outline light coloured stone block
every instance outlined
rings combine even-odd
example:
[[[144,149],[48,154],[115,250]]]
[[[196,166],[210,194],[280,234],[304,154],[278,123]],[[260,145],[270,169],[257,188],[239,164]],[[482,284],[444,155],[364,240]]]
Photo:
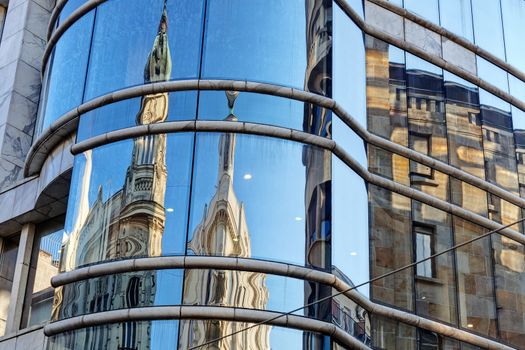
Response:
[[[441,44],[441,37],[440,35],[413,22],[409,20],[405,19],[405,37],[406,41],[419,47],[424,50],[428,53],[437,56],[442,57]]]
[[[23,40],[21,43],[20,55],[20,59],[32,67],[40,71],[41,67],[43,54],[45,49],[46,41],[40,37],[27,30],[23,30]]]
[[[451,63],[460,67],[470,73],[477,75],[476,62],[476,55],[471,51],[465,48],[446,38],[443,38],[443,58],[447,61]]]
[[[17,60],[20,56],[23,39],[24,32],[25,31],[21,30],[8,37],[3,39],[0,44],[0,67],[6,66],[10,63]]]
[[[19,336],[16,343],[16,350],[41,350],[44,348],[45,338],[42,327],[32,332],[29,332]]]
[[[9,6],[7,12],[5,24],[2,36],[2,41],[20,31],[25,27],[26,23],[27,14],[28,10],[29,0],[26,1],[15,6]]]
[[[29,31],[43,39],[45,39],[50,15],[50,11],[46,10],[42,6],[31,0],[30,0],[28,6],[27,23],[25,27]]]
[[[62,161],[63,147],[60,146],[51,151],[43,165],[40,174],[40,181],[39,192],[42,192],[54,179],[60,175],[61,163]]]
[[[0,77],[2,77],[2,82],[0,85],[0,97],[10,92],[14,89],[14,86],[16,74],[17,63],[18,62],[14,61],[3,67],[0,66]]]
[[[23,168],[25,159],[31,145],[32,136],[25,133],[9,124],[6,124],[4,129],[3,140],[1,146],[1,154],[2,158],[7,160]]]
[[[23,96],[27,98],[33,102],[38,103],[40,95],[41,81],[40,72],[26,63],[22,61],[18,61],[16,72],[16,78],[14,84],[14,90]]]
[[[400,16],[382,7],[368,1],[365,1],[365,19],[367,23],[381,30],[401,39],[405,38],[404,37],[404,33],[403,18]]]
[[[16,338],[11,338],[4,341],[0,342],[0,350],[12,350],[16,349]]]
[[[32,210],[36,201],[37,197],[38,181],[29,181],[20,186],[18,186],[14,189],[10,191],[15,192],[15,197],[17,200],[12,204],[13,208],[13,212],[12,215],[16,217]]]
[[[33,102],[14,91],[0,96],[0,125],[4,124],[8,122],[13,126],[29,135],[33,134],[36,118],[37,108],[38,108],[37,104]]]

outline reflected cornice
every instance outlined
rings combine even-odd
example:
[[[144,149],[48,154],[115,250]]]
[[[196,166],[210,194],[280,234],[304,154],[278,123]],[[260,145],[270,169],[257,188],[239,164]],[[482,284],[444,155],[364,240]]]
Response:
[[[370,313],[398,321],[413,326],[422,328],[452,338],[489,349],[512,349],[507,346],[478,335],[435,321],[407,312],[373,302],[355,290],[350,290],[351,286],[333,274],[296,265],[255,259],[224,257],[198,256],[172,256],[166,257],[140,258],[103,263],[82,268],[73,271],[62,273],[54,277],[51,282],[53,287],[57,287],[93,278],[122,273],[138,271],[172,269],[220,269],[264,273],[310,281],[325,284],[330,286],[358,304]],[[61,324],[57,322],[46,326],[46,332],[62,333]],[[111,311],[115,313],[126,314],[126,310]],[[163,319],[160,312],[155,319]],[[79,316],[80,324],[83,316]],[[246,310],[243,312],[250,312],[253,310]]]
[[[68,112],[55,121],[39,136],[30,149],[26,158],[24,169],[24,176],[29,177],[38,174],[49,154],[61,141],[64,137],[76,131],[81,115],[109,104],[128,99],[154,93],[199,90],[225,90],[249,92],[275,96],[314,104],[331,110],[366,142],[430,167],[472,185],[484,190],[525,209],[525,199],[513,194],[498,186],[441,161],[420,153],[371,133],[338,104],[332,99],[312,93],[288,87],[270,84],[245,81],[225,80],[182,80],[148,84],[124,89],[99,97],[87,102]],[[163,122],[153,128],[163,128]],[[137,132],[125,128],[123,132]]]

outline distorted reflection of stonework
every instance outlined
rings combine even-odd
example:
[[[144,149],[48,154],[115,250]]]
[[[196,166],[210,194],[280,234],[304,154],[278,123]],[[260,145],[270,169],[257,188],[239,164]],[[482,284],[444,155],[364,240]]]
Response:
[[[62,269],[68,269],[105,260],[120,259],[141,256],[157,256],[161,255],[165,216],[164,202],[167,178],[166,157],[166,135],[147,135],[134,139],[131,163],[127,170],[123,187],[106,199],[101,186],[94,203],[89,204],[88,199],[92,162],[92,151],[86,152],[80,205],[75,224],[63,253]],[[71,287],[67,286],[56,290],[53,319],[70,317],[74,315],[119,309],[149,306],[155,305],[156,285],[156,271],[144,271],[140,272],[114,275],[101,279],[93,279]],[[128,350],[145,349],[149,347],[151,332],[151,322],[128,322],[115,327],[102,327],[101,331],[93,333],[83,332],[77,337],[69,337],[70,344],[65,344],[66,348],[94,348]],[[169,79],[171,72],[171,60],[167,35],[167,14],[165,5],[161,18],[158,32],[144,71],[144,83],[164,81]],[[165,122],[168,112],[168,93],[144,95],[136,120],[137,125]]]
[[[370,131],[392,141],[450,164],[517,194],[525,188],[522,131],[513,130],[510,112],[480,103],[479,89],[454,80],[448,81],[441,74],[411,67],[395,55],[397,62],[391,62],[392,47],[377,39],[366,37],[368,126]],[[408,270],[372,284],[373,299],[453,324],[459,316],[459,326],[492,337],[499,337],[514,345],[525,342],[523,311],[523,287],[517,285],[524,268],[524,252],[522,246],[505,237],[495,235],[489,240],[483,240],[457,250],[454,258],[447,255],[426,264],[421,264],[413,271]],[[371,238],[374,242],[371,254],[372,274],[376,276],[449,247],[487,232],[480,227],[426,205],[370,185]],[[521,215],[518,207],[465,183],[449,177],[430,168],[369,145],[369,166],[371,171],[455,204],[504,224],[516,221]],[[408,349],[415,349],[418,341],[438,343],[438,335],[426,334],[399,335],[392,331],[387,342]],[[378,342],[387,333],[377,336]],[[387,325],[375,324],[378,329]],[[521,231],[520,224],[513,228]]]
[[[219,142],[219,160],[216,184],[216,191],[209,203],[205,206],[202,219],[195,229],[192,238],[188,243],[189,250],[196,255],[214,255],[247,258],[251,257],[251,241],[243,203],[236,196],[233,185],[234,171],[236,134],[221,134]],[[266,309],[268,298],[268,291],[266,285],[266,274],[240,271],[210,270],[187,270],[184,279],[184,304],[191,305],[230,306],[255,309]],[[184,349],[207,342],[242,328],[249,327],[248,323],[211,320],[209,321],[186,321],[181,323],[179,348]],[[270,327],[256,327],[204,347],[202,349],[270,349],[269,339]],[[238,92],[226,92],[230,113],[225,120],[232,122],[238,121],[232,111]]]
[[[305,264],[309,267],[331,271],[332,265],[331,249],[332,213],[331,207],[332,197],[331,153],[320,151],[306,144],[303,148],[303,163],[306,172],[305,195]],[[306,5],[306,33],[307,65],[305,77],[305,90],[324,96],[331,97],[332,93],[332,5],[330,1],[314,0],[307,0]],[[303,131],[331,139],[332,117],[331,111],[310,103],[305,103],[303,123]],[[332,292],[331,288],[323,284],[311,282],[304,282],[304,303],[309,304],[318,299],[330,296]],[[305,316],[314,317],[331,323],[332,304],[327,301],[309,307],[304,310]],[[329,340],[325,337],[306,331],[303,336],[303,349],[322,349],[328,346]]]

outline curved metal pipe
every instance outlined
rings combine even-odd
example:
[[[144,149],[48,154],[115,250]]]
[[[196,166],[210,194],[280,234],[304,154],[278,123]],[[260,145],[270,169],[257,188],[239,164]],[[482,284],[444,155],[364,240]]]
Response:
[[[330,286],[339,292],[348,291],[343,294],[358,304],[370,313],[389,318],[412,326],[421,328],[461,341],[489,349],[503,349],[508,350],[512,348],[481,336],[407,312],[373,302],[355,290],[350,290],[351,286],[336,276],[330,273],[290,264],[245,258],[202,256],[167,256],[164,257],[140,258],[108,262],[77,269],[69,272],[62,273],[52,278],[51,283],[54,288],[64,285],[98,277],[129,272],[153,270],[174,269],[218,269],[264,273],[305,280],[324,284]]]
[[[315,104],[322,107],[330,109],[359,136],[366,142],[430,167],[495,195],[515,205],[525,208],[525,199],[522,198],[480,178],[426,155],[417,152],[371,133],[358,122],[333,99],[293,88],[270,84],[230,80],[183,80],[143,85],[124,89],[99,97],[87,102],[68,112],[51,124],[49,128],[44,131],[31,147],[26,158],[24,169],[24,176],[28,177],[38,173],[48,154],[64,136],[76,130],[80,116],[90,111],[118,101],[155,93],[195,90],[228,90],[249,92],[277,96]]]
[[[344,346],[352,349],[373,350],[331,323],[320,321],[315,319],[292,315],[285,315],[281,318],[277,318],[282,313],[250,309],[245,309],[229,307],[201,306],[158,306],[101,312],[72,318],[54,322],[44,326],[44,334],[49,337],[65,332],[69,332],[83,328],[115,323],[138,321],[165,320],[184,320],[188,319],[195,320],[222,320],[234,322],[242,322],[257,323],[268,321],[267,324],[286,328],[292,328],[307,331],[317,332],[331,337]]]

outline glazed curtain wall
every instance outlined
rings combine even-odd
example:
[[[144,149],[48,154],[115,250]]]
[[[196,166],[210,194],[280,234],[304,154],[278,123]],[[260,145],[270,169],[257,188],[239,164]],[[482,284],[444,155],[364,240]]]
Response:
[[[368,185],[330,152],[307,145],[264,137],[214,133],[185,133],[144,136],[96,148],[76,156],[66,228],[69,238],[62,257],[64,271],[108,260],[145,256],[188,255],[234,256],[281,261],[331,272],[356,284],[483,233],[487,230],[422,203],[375,186]],[[331,1],[275,1],[276,10],[268,11],[268,2],[168,1],[163,24],[163,1],[139,1],[109,0],[70,27],[57,46],[47,72],[48,78],[41,117],[42,128],[79,104],[115,90],[150,82],[180,79],[244,79],[286,85],[334,98],[351,115],[375,134],[445,162],[519,195],[522,185],[521,119],[516,109],[480,89],[428,63],[364,34],[336,5],[332,12]],[[367,155],[362,140],[337,117],[315,105],[260,94],[213,91],[190,91],[152,95],[111,104],[82,115],[78,132],[78,141],[115,130],[146,123],[194,119],[256,122],[286,127],[333,139],[370,171],[505,224],[522,217],[520,208],[430,168],[369,145]],[[498,235],[376,283],[359,291],[378,301],[515,345],[523,341],[523,246]],[[112,309],[196,302],[183,296],[191,281],[202,280],[203,306],[222,302],[228,294],[241,307],[286,311],[289,304],[273,305],[283,294],[268,284],[269,276],[215,271],[188,270],[184,271],[154,271],[99,279],[99,286],[121,288],[114,294],[94,293],[90,283],[57,291],[57,298],[68,297],[53,315],[55,319]],[[373,339],[375,346],[413,348],[450,343],[435,334],[372,317]],[[521,91],[524,84],[478,59],[479,75],[506,91]],[[278,285],[294,286],[301,304],[332,293],[326,286],[282,278]],[[223,282],[248,278],[259,287],[259,296],[246,305],[239,295],[225,291]],[[344,308],[324,305],[301,315],[342,324]],[[166,74],[168,57],[161,51],[165,71],[148,70],[148,61],[162,49],[169,49],[170,73]],[[182,292],[164,300],[157,279],[163,276]],[[150,327],[118,325],[118,334],[148,333]],[[89,58],[84,61],[71,54],[84,50]],[[67,290],[86,290],[81,297]],[[212,335],[222,327],[216,325],[209,328]],[[71,75],[59,74],[71,65]],[[121,305],[108,302],[119,298]]]
[[[433,22],[470,41],[519,69],[525,72],[525,63],[523,59],[525,52],[525,45],[517,29],[522,27],[521,21],[525,15],[525,3],[520,0],[430,0],[426,1],[412,0],[397,0],[392,2],[399,6],[403,6],[407,9]]]
[[[322,70],[329,73],[330,65],[319,58],[330,56],[331,42],[331,1],[275,1],[270,11],[265,1],[248,2],[237,0],[224,1],[208,0],[171,0],[167,2],[167,24],[166,33],[167,47],[171,54],[171,71],[168,80],[203,78],[207,79],[220,78],[270,82],[318,92],[325,95],[331,95],[330,81],[322,79],[305,85],[305,73]],[[44,129],[64,113],[83,102],[116,90],[145,83],[144,67],[159,28],[159,23],[163,10],[164,0],[134,0],[128,1],[110,0],[103,3],[69,28],[57,45],[51,59],[40,118],[40,130]]]

